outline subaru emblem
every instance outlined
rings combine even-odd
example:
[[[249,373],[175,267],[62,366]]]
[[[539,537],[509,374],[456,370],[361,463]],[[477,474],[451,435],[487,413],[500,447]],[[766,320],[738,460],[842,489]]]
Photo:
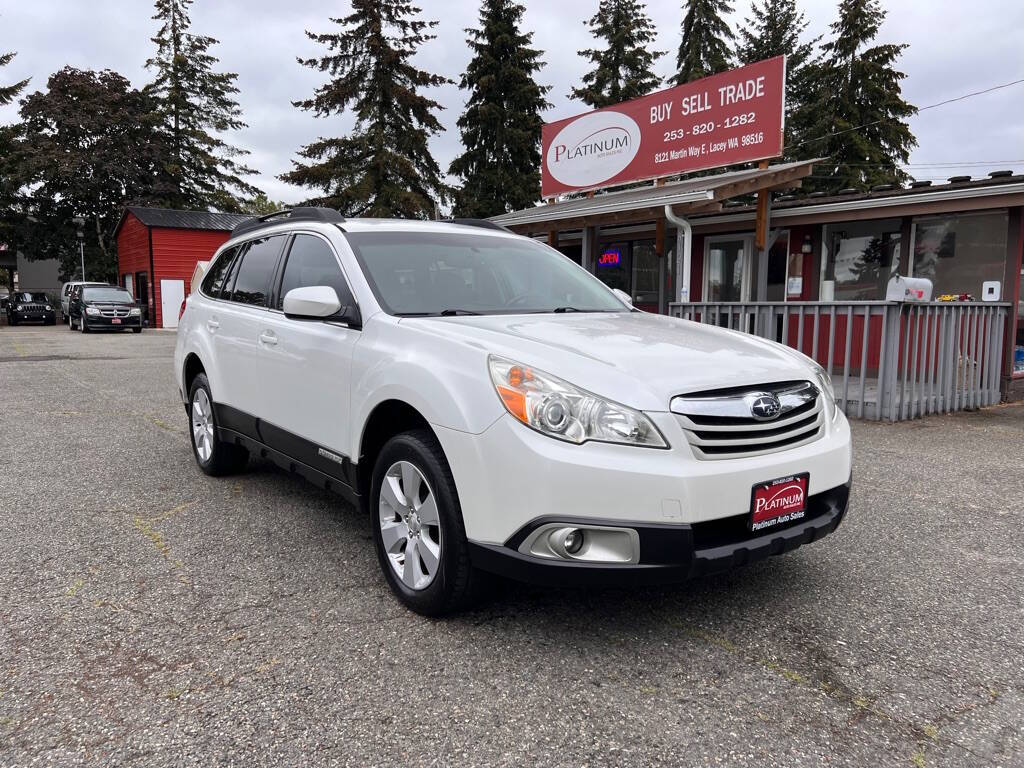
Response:
[[[753,418],[759,421],[767,421],[776,418],[779,414],[781,409],[781,405],[777,396],[772,393],[758,393],[750,398],[750,411]]]

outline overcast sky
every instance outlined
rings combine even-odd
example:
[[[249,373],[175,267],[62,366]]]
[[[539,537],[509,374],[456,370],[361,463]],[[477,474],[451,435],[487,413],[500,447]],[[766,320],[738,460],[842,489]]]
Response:
[[[308,97],[323,80],[320,74],[297,64],[295,58],[321,55],[325,49],[306,40],[303,30],[329,31],[329,17],[348,14],[349,3],[341,0],[304,0],[298,4],[273,0],[196,0],[191,13],[194,31],[220,40],[214,50],[224,71],[238,72],[239,98],[248,127],[230,138],[234,143],[253,152],[248,162],[260,173],[253,181],[275,200],[300,200],[306,193],[275,178],[289,168],[298,148],[320,136],[342,136],[352,123],[344,117],[318,119],[291,106],[291,100]],[[1024,3],[1020,0],[888,0],[880,41],[910,43],[899,64],[906,75],[904,97],[919,107],[1024,77],[1020,35],[1024,28]],[[64,66],[116,70],[141,87],[150,77],[143,65],[154,49],[150,39],[157,29],[150,0],[0,0],[0,51],[18,50],[18,57],[0,73],[5,83],[31,76],[30,90],[43,89],[49,74]],[[924,112],[910,122],[920,146],[912,154],[910,171],[916,178],[941,180],[958,173],[983,174],[1006,167],[1024,173],[1024,83],[1009,88]],[[538,74],[540,83],[551,85],[549,121],[586,111],[566,96],[588,67],[576,52],[592,43],[584,22],[593,14],[598,0],[520,0],[526,5],[525,28],[534,33],[534,45],[544,52],[545,68]],[[464,27],[476,24],[479,0],[421,0],[424,18],[439,20],[437,38],[421,48],[417,64],[457,81],[468,60]],[[669,53],[658,62],[658,74],[670,75],[680,37],[683,0],[648,0],[648,11],[659,29],[657,47]],[[440,117],[447,129],[430,144],[443,169],[461,149],[455,122],[464,105],[464,94],[455,85],[436,89],[433,95],[446,108]],[[838,0],[801,0],[810,23],[809,34],[827,33]],[[736,28],[747,14],[750,0],[736,0],[731,21]],[[16,115],[16,105],[0,109],[0,123],[12,122]],[[938,167],[949,162],[961,167]]]

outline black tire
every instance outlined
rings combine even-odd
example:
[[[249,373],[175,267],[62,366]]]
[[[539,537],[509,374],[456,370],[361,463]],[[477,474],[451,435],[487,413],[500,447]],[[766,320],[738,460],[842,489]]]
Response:
[[[13,317],[9,319],[9,325],[12,326],[16,326],[18,325],[18,321],[14,318]]]
[[[217,439],[216,411],[211,406],[210,417],[213,428],[212,450],[208,458],[204,460],[197,449],[195,433],[193,426],[192,411],[198,389],[204,390],[208,401],[212,405],[214,401],[207,377],[204,373],[199,373],[192,381],[189,392],[189,434],[194,457],[198,466],[205,474],[216,477],[240,473],[244,470],[248,462],[249,454],[244,447]]]
[[[142,332],[142,328],[141,327],[139,328],[131,328],[132,332],[137,334]]]
[[[84,315],[81,315],[79,321],[79,329],[81,333],[85,334],[90,332]]]
[[[404,605],[416,613],[430,617],[439,617],[469,607],[481,597],[484,591],[487,577],[471,565],[461,509],[451,470],[441,447],[433,434],[425,429],[400,434],[390,439],[381,450],[374,465],[369,498],[372,529],[380,567],[391,590]],[[380,495],[386,472],[398,461],[409,461],[422,473],[435,497],[441,532],[441,542],[438,571],[428,586],[418,590],[408,587],[396,574],[385,550],[381,529]]]

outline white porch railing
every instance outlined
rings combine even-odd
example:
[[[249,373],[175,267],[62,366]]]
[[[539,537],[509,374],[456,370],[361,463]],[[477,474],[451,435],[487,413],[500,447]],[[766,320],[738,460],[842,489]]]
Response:
[[[737,303],[694,302],[670,304],[669,314],[683,319],[730,328],[783,343],[815,359],[832,375],[838,403],[849,417],[896,420],[910,419],[932,413],[968,410],[998,403],[1006,326],[1011,305],[998,303],[783,302]]]

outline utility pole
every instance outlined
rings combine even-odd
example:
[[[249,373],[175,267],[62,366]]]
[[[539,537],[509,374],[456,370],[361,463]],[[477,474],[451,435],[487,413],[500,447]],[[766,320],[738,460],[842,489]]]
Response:
[[[77,228],[76,233],[78,241],[80,253],[80,258],[83,283],[86,279],[84,260],[84,227],[85,219],[82,217],[74,217],[72,220]]]

